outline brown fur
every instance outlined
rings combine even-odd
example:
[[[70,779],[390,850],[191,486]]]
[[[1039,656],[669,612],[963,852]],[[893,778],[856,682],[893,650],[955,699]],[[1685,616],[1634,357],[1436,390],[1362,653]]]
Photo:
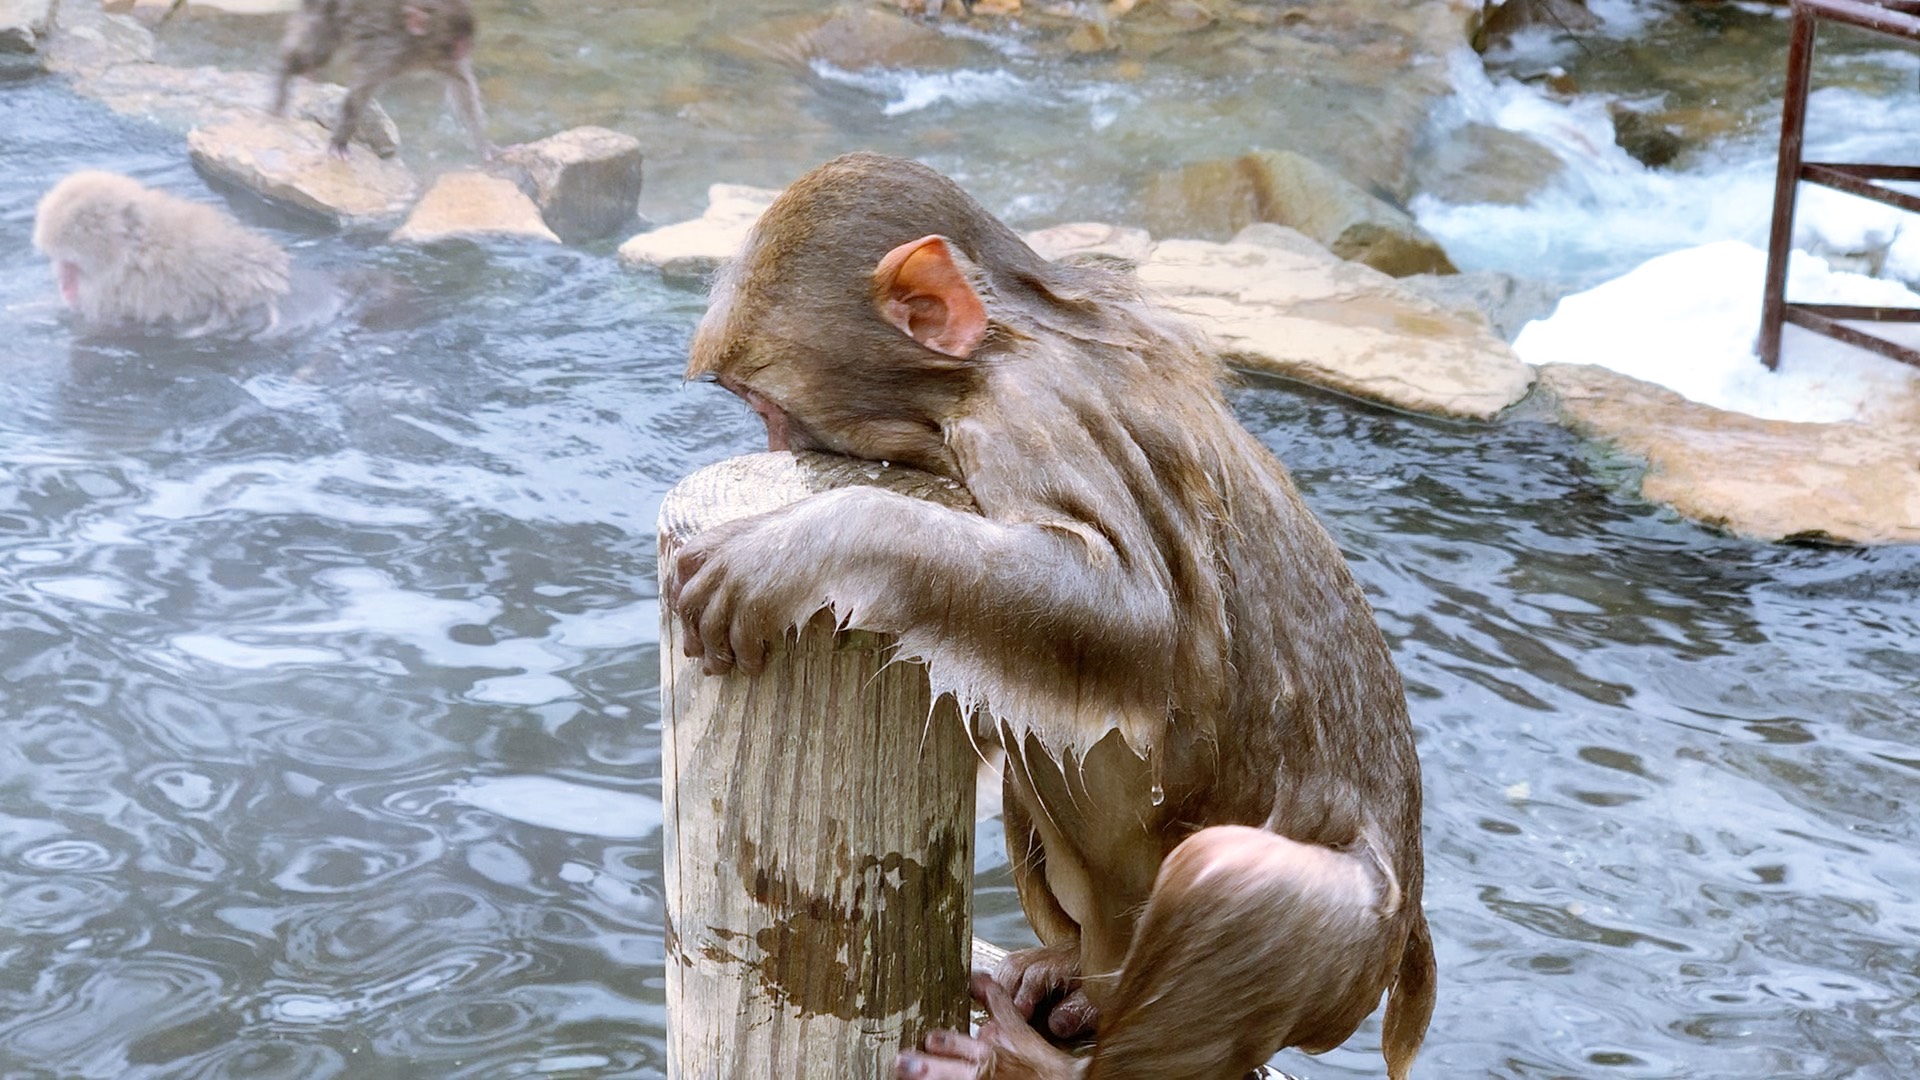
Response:
[[[494,152],[485,132],[485,116],[469,56],[477,26],[468,0],[302,0],[301,9],[289,17],[280,50],[280,67],[273,112],[284,116],[291,78],[324,68],[337,50],[344,48],[354,76],[330,144],[334,153],[344,154],[368,102],[382,84],[408,71],[428,70],[446,78],[450,96],[483,159]]]
[[[203,333],[256,332],[273,326],[289,289],[289,257],[274,241],[241,225],[224,210],[148,188],[130,177],[87,170],[64,177],[39,201],[32,243],[54,263],[68,301],[83,320],[98,327],[140,327],[190,336]]]
[[[915,163],[862,154],[832,161],[797,181],[764,215],[741,256],[722,276],[693,346],[689,376],[714,376],[767,418],[771,443],[907,464],[965,483],[982,512],[975,517],[866,487],[829,492],[703,537],[684,550],[670,574],[692,652],[712,671],[760,669],[767,649],[824,604],[845,624],[895,634],[941,689],[995,717],[1008,751],[1006,825],[1023,907],[1048,949],[1018,955],[985,994],[998,1019],[976,1039],[948,1032],[900,1058],[899,1076],[998,1076],[1238,1078],[1285,1045],[1321,1052],[1344,1041],[1390,989],[1385,1054],[1394,1080],[1406,1076],[1434,1003],[1432,953],[1423,917],[1419,768],[1400,680],[1358,584],[1276,460],[1228,411],[1219,364],[1194,335],[1141,301],[1129,279],[1107,270],[1047,263],[949,180]],[[933,296],[888,294],[882,263],[931,233],[965,284]],[[1093,1059],[1079,1066],[1017,1029],[1029,1015],[1064,1035],[1091,1022],[1098,1030]],[[985,312],[984,338],[953,330],[972,293]]]

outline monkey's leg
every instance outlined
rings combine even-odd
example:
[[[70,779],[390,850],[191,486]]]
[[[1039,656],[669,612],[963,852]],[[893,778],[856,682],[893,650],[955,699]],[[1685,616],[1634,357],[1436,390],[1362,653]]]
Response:
[[[1388,872],[1367,850],[1343,851],[1294,841],[1262,829],[1225,825],[1201,830],[1185,840],[1165,859],[1116,987],[1103,1012],[1089,1080],[1128,1080],[1169,1077],[1238,1080],[1284,1046],[1320,1053],[1342,1043],[1374,1009],[1400,968],[1411,919],[1396,914],[1400,891]],[[1389,1073],[1402,1080],[1408,1061]]]
[[[447,96],[473,141],[477,154],[484,160],[491,159],[495,152],[486,132],[486,119],[476,79],[469,61],[463,58],[447,74]]]
[[[275,116],[284,116],[288,105],[291,80],[296,76],[309,74],[328,64],[340,41],[340,31],[337,18],[327,5],[308,2],[301,10],[290,15],[280,50],[280,64],[272,110]]]
[[[993,976],[1013,997],[1016,1006],[1037,1026],[1043,1026],[1058,1037],[1069,1038],[1094,1029],[1096,1013],[1080,985],[1080,925],[1062,908],[1046,882],[1046,851],[1025,800],[1032,798],[1031,781],[1020,755],[1009,751],[1004,760],[1003,821],[1012,874],[1027,921],[1044,944],[1041,948],[1012,951]]]
[[[345,158],[348,154],[348,146],[363,113],[374,92],[386,79],[386,75],[371,75],[358,79],[350,89],[344,101],[340,117],[330,139],[329,150],[335,156]]]

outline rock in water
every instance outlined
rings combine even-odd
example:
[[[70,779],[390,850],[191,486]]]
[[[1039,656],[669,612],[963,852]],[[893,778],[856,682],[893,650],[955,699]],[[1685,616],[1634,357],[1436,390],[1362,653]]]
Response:
[[[642,153],[638,139],[602,127],[585,126],[570,129],[536,142],[506,148],[489,170],[513,180],[538,206],[547,226],[566,243],[584,243],[634,226],[642,187]]]

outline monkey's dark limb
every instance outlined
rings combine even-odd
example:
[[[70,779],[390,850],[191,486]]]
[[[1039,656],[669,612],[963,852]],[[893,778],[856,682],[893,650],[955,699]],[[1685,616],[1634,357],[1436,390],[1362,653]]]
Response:
[[[329,149],[334,155],[344,157],[348,152],[348,146],[369,101],[379,85],[379,80],[360,83],[351,88],[344,101],[341,114],[330,140]]]
[[[337,9],[336,0],[305,0],[301,9],[290,16],[280,49],[280,65],[272,111],[277,116],[284,116],[289,101],[291,80],[296,76],[307,75],[323,67],[329,62],[341,43],[343,19]]]
[[[486,132],[486,118],[476,79],[469,62],[462,58],[448,75],[447,96],[450,104],[459,116],[471,139],[477,154],[484,160],[494,158],[495,150]]]

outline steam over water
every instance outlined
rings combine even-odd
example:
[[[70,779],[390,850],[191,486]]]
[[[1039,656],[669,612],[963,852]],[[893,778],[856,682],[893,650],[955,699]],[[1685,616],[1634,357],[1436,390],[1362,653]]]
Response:
[[[378,1078],[662,1075],[663,1003],[654,516],[661,495],[691,469],[759,445],[753,415],[717,390],[679,381],[702,292],[616,268],[609,247],[402,251],[243,208],[311,266],[349,283],[355,315],[327,331],[267,347],[76,341],[28,239],[34,200],[53,179],[78,166],[114,168],[204,198],[179,138],[118,121],[45,79],[0,83],[0,1039],[0,1074],[10,1078]],[[1294,387],[1256,384],[1234,392],[1239,414],[1288,464],[1365,582],[1407,681],[1426,777],[1429,912],[1441,964],[1441,1002],[1417,1074],[1424,1077],[1908,1077],[1920,1074],[1920,552],[1760,545],[1718,536],[1622,495],[1626,467],[1550,425],[1455,426],[1402,416]],[[1021,157],[1063,104],[1005,102],[958,75],[943,95],[1006,112],[1013,150],[976,144],[968,167],[997,211],[1052,202],[1113,148]],[[845,73],[819,72],[861,121],[807,147],[848,149],[898,116],[951,117],[905,90],[861,91]],[[982,826],[979,932],[1006,945],[1027,941],[992,822]],[[1378,1077],[1377,1022],[1336,1053],[1275,1062],[1305,1077]],[[1479,263],[1524,267],[1538,251],[1488,235]],[[684,181],[758,179],[689,155],[672,166]],[[1587,268],[1638,260],[1585,238]],[[1678,231],[1691,211],[1659,200]]]

